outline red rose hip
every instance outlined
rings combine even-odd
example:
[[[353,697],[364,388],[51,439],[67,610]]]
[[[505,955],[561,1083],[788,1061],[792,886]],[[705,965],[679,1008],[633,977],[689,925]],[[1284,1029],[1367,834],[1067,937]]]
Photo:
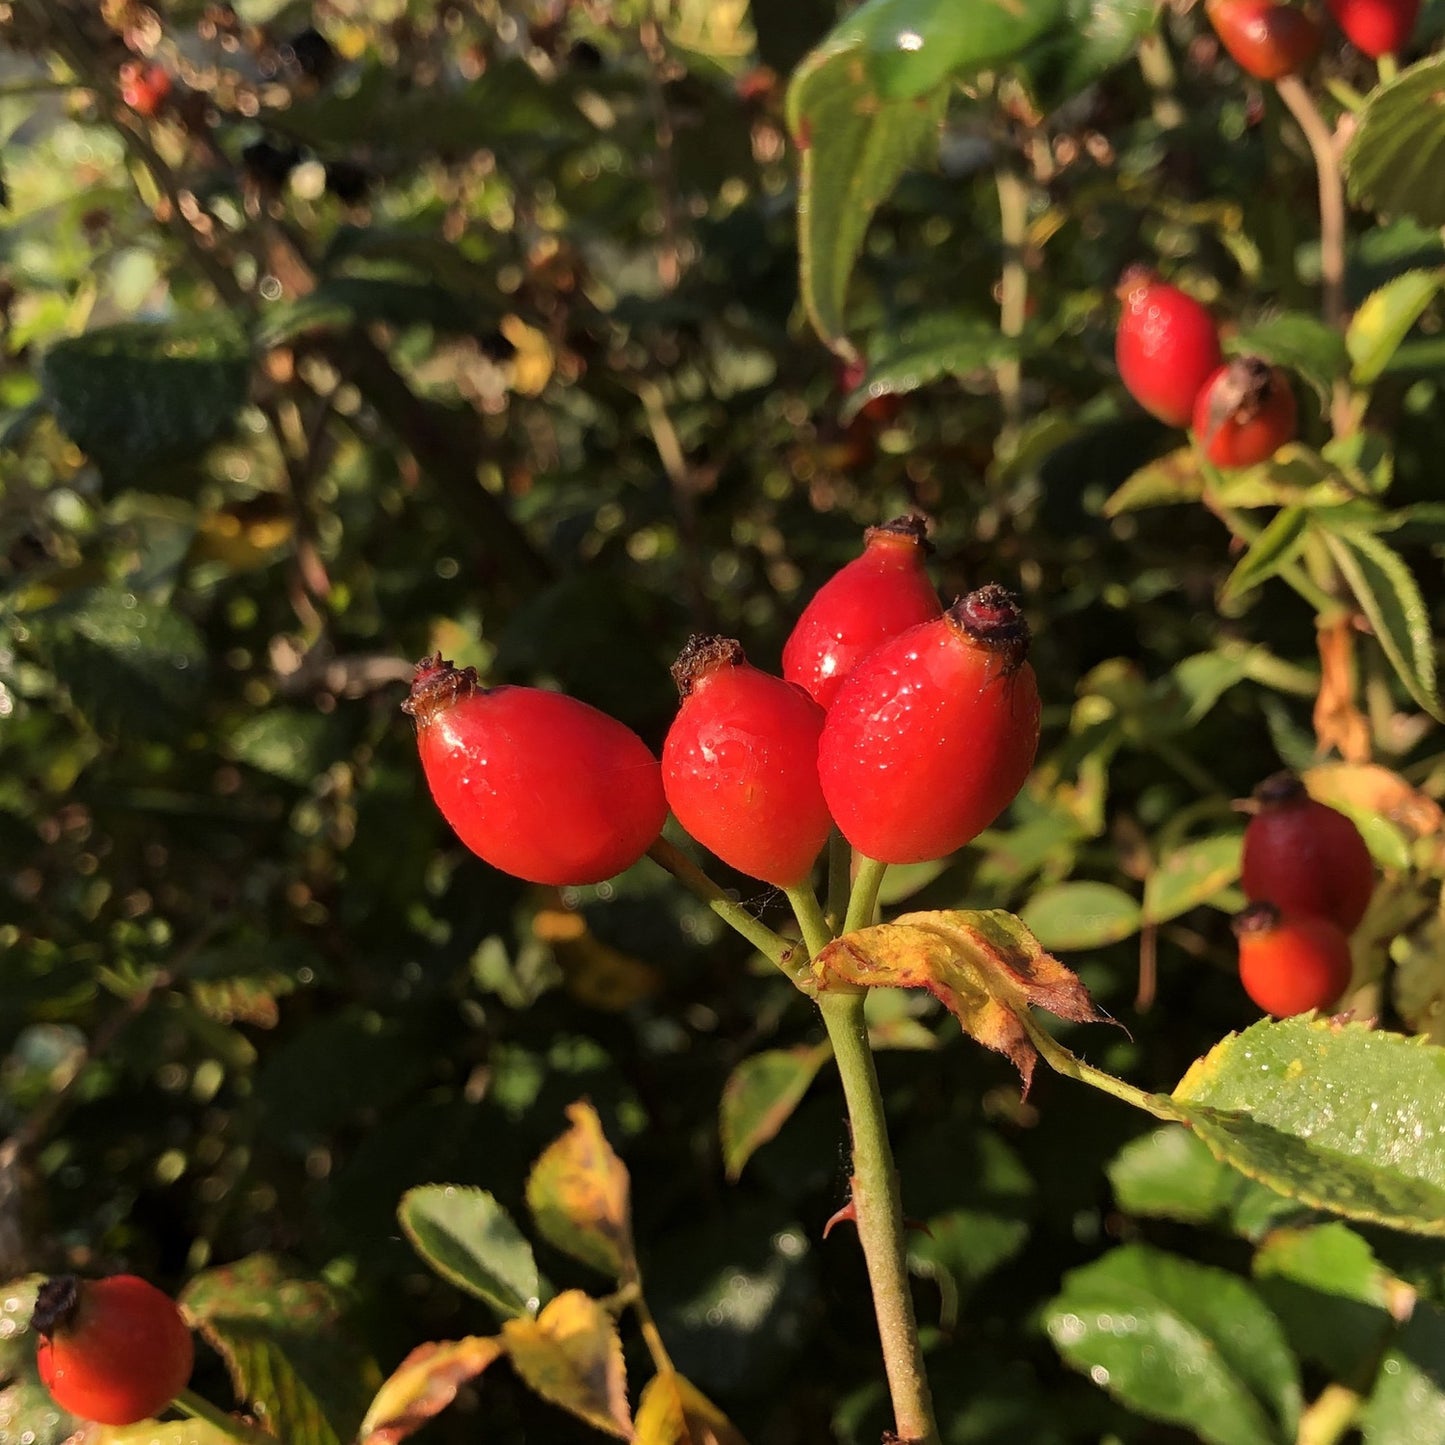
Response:
[[[1238,940],[1240,979],[1247,994],[1261,1008],[1278,1018],[1329,1007],[1339,999],[1353,976],[1348,938],[1330,919],[1308,915],[1286,916],[1269,903],[1255,904],[1236,917],[1233,926]]]
[[[1286,913],[1315,915],[1330,919],[1347,934],[1353,932],[1364,915],[1375,886],[1374,862],[1356,825],[1342,813],[1310,797],[1302,782],[1293,773],[1283,772],[1266,779],[1253,793],[1256,810],[1245,829],[1241,882],[1246,896],[1253,902],[1268,902]]]
[[[1355,47],[1375,60],[1387,54],[1397,54],[1410,39],[1420,10],[1420,0],[1327,0],[1327,6],[1340,28]]]
[[[843,680],[858,661],[885,640],[941,614],[941,604],[923,565],[929,550],[924,517],[908,514],[866,532],[864,552],[833,575],[812,597],[786,641],[781,658],[784,678],[804,688],[824,709],[830,705]]]
[[[167,70],[159,64],[145,64],[132,59],[124,63],[119,70],[120,93],[123,103],[136,114],[146,118],[154,117],[162,108],[170,94],[173,82]]]
[[[1174,426],[1186,426],[1192,418],[1196,395],[1222,359],[1216,325],[1207,309],[1187,294],[1159,280],[1146,267],[1130,267],[1120,280],[1118,292],[1123,308],[1116,335],[1116,363],[1125,386],[1138,403],[1158,419]]]
[[[673,667],[682,703],[663,747],[662,772],[667,801],[679,823],[691,836],[734,869],[784,889],[805,880],[831,830],[832,822],[820,787],[817,768],[818,740],[826,714],[802,688],[751,666],[737,641],[714,637],[694,637]]]
[[[195,1355],[191,1333],[177,1305],[163,1292],[137,1276],[120,1275],[85,1283],[67,1275],[46,1281],[39,1290],[31,1324],[41,1338],[37,1353],[38,1374],[57,1404],[75,1416],[101,1425],[124,1426],[156,1416],[188,1385]]]
[[[1032,765],[1039,738],[1040,706],[1035,675],[1027,661],[1028,627],[1014,598],[1001,587],[990,585],[968,595],[936,619],[914,627],[874,649],[846,678],[830,708],[819,744],[819,773],[825,799],[844,837],[866,856],[887,863],[916,863],[942,857],[967,844],[1002,812],[1019,790]]]
[[[1194,405],[1193,428],[1197,443],[1210,463],[1222,468],[1248,467],[1269,459],[1279,447],[1296,436],[1297,409],[1293,391],[1285,372],[1256,357],[1241,357],[1218,368],[1203,386]]]
[[[1271,0],[1207,0],[1206,9],[1210,21],[1228,53],[1245,72],[1259,79],[1273,81],[1298,72],[1307,66],[1319,50],[1322,37],[1317,23],[1301,9]]]
[[[667,815],[658,762],[639,737],[619,721],[567,695],[523,686],[480,687],[475,668],[458,669],[437,655],[418,664],[410,696],[402,707],[415,718],[419,753],[431,793],[444,817],[465,845],[490,865],[523,880],[559,886],[595,883],[619,873],[640,859],[658,836]]]

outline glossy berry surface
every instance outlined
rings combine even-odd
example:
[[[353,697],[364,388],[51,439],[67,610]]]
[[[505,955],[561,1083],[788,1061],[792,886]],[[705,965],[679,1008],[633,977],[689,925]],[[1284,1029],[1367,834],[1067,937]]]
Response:
[[[1035,676],[1027,660],[1028,628],[1014,599],[1002,587],[988,586],[960,600],[948,611],[880,645],[855,667],[837,692],[820,739],[818,767],[824,795],[843,836],[866,856],[887,863],[916,863],[942,857],[965,845],[998,816],[1018,792],[1033,762],[1039,737],[1040,705]]]
[[[783,676],[806,690],[824,708],[830,706],[842,682],[858,661],[885,640],[941,614],[941,603],[924,567],[929,548],[922,517],[906,516],[867,531],[864,553],[844,566],[812,596],[786,642],[782,654]]]
[[[1245,829],[1241,887],[1252,902],[1268,902],[1287,914],[1316,915],[1330,920],[1349,935],[1364,916],[1375,886],[1374,862],[1356,825],[1342,813],[1310,797],[1300,780],[1288,772],[1268,778],[1253,794],[1257,810]]]
[[[1397,54],[1410,39],[1421,7],[1420,0],[1327,0],[1328,8],[1342,31],[1355,47],[1372,58]]]
[[[435,803],[463,843],[482,859],[502,871],[528,881],[562,886],[600,882],[636,863],[657,837],[667,814],[658,763],[641,739],[623,724],[587,704],[559,693],[521,686],[480,687],[474,668],[457,669],[437,656],[418,664],[410,698],[402,706],[415,718],[421,762]]]
[[[663,748],[662,767],[666,799],[681,826],[695,839],[734,869],[779,887],[790,887],[806,879],[833,826],[817,775],[818,740],[826,714],[802,688],[751,666],[738,643],[726,638],[692,638],[673,669],[682,701]]]
[[[1197,393],[1222,360],[1217,329],[1208,310],[1187,294],[1157,279],[1146,268],[1131,268],[1121,279],[1118,290],[1123,307],[1116,335],[1116,360],[1123,384],[1144,409],[1168,425],[1185,426],[1191,420]]]
[[[1247,994],[1258,1006],[1278,1018],[1332,1006],[1351,982],[1352,966],[1348,940],[1343,931],[1327,918],[1307,915],[1287,916],[1269,904],[1253,905],[1233,921],[1238,941],[1240,977]]]
[[[138,1276],[123,1275],[83,1282],[67,1276],[49,1280],[39,1288],[32,1325],[41,1337],[36,1356],[40,1378],[58,1405],[80,1418],[103,1425],[124,1426],[157,1416],[187,1385],[193,1368],[194,1348],[191,1333],[174,1300]]]
[[[160,64],[144,64],[138,61],[128,61],[120,67],[119,76],[121,98],[124,104],[137,115],[148,118],[156,116],[169,96],[172,88],[171,76]]]
[[[1259,79],[1272,81],[1303,70],[1319,51],[1322,39],[1320,28],[1306,12],[1294,6],[1270,0],[1208,0],[1206,7],[1208,18],[1228,53],[1245,72]]]
[[[1293,391],[1285,372],[1255,357],[1242,357],[1216,369],[1202,389],[1196,403],[1193,421],[1194,437],[1207,459],[1218,468],[1249,467],[1264,461],[1296,435],[1297,409]]]

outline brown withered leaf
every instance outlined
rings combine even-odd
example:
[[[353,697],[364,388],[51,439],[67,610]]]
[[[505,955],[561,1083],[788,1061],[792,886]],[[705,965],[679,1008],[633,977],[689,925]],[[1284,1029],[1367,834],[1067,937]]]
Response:
[[[842,982],[867,987],[925,988],[955,1015],[964,1031],[984,1045],[1006,1055],[1019,1070],[1026,1095],[1038,1054],[1019,1016],[1032,1005],[1074,1022],[1107,1021],[1076,976],[1045,950],[1017,917],[1001,910],[920,912],[843,936],[821,951],[812,966],[819,989]]]
[[[1317,637],[1321,668],[1321,680],[1313,711],[1313,722],[1319,754],[1324,754],[1335,748],[1348,763],[1361,763],[1369,760],[1371,743],[1369,723],[1355,704],[1354,632],[1353,619],[1347,614],[1320,626]]]

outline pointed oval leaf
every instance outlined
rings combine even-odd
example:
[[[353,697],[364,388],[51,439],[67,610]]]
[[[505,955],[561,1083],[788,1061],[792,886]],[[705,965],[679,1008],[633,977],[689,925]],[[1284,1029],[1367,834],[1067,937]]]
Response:
[[[1018,55],[1013,68],[1028,88],[1037,106],[1046,111],[1057,109],[1134,55],[1140,40],[1155,25],[1160,9],[1152,0],[1065,0],[1062,22]]]
[[[1351,377],[1359,385],[1369,385],[1383,372],[1408,333],[1445,282],[1445,269],[1408,271],[1394,278],[1365,298],[1352,317],[1345,337],[1351,363]]]
[[[1364,1445],[1445,1445],[1445,1385],[1440,1364],[1445,1357],[1445,1310],[1418,1303],[1406,1325],[1392,1340],[1380,1364],[1374,1390],[1363,1411],[1360,1422]]]
[[[644,1390],[636,1417],[635,1440],[638,1445],[746,1445],[743,1437],[720,1410],[683,1376],[673,1371],[664,1371],[653,1378]]]
[[[1097,948],[1121,941],[1137,932],[1141,924],[1141,910],[1138,901],[1117,887],[1101,882],[1081,880],[1061,883],[1042,889],[1031,897],[1021,913],[1022,920],[1045,948],[1071,951]]]
[[[501,1319],[537,1312],[542,1289],[531,1246],[506,1211],[491,1194],[478,1188],[447,1185],[426,1185],[407,1191],[398,1207],[398,1220],[414,1249],[434,1271],[453,1284],[487,1303]]]
[[[1309,383],[1323,402],[1328,400],[1333,384],[1345,374],[1349,366],[1350,356],[1338,331],[1313,315],[1297,312],[1285,312],[1259,320],[1226,341],[1225,349],[1231,355],[1254,355],[1297,374]]]
[[[554,1298],[535,1319],[523,1317],[503,1322],[502,1339],[512,1364],[525,1383],[538,1394],[604,1432],[622,1439],[633,1438],[621,1342],[614,1320],[599,1303],[580,1290],[568,1290]]]
[[[631,1229],[629,1173],[608,1143],[597,1114],[590,1104],[580,1100],[566,1109],[572,1127],[539,1156],[526,1183],[526,1199],[539,1231],[558,1249],[616,1279],[630,1277],[636,1269]]]
[[[1299,505],[1282,508],[1248,548],[1224,583],[1220,595],[1221,603],[1226,605],[1235,602],[1273,576],[1292,561],[1302,549],[1310,518],[1308,511]]]
[[[1105,516],[1114,517],[1129,511],[1158,506],[1197,501],[1204,495],[1205,481],[1196,449],[1190,445],[1178,449],[1132,473],[1105,502],[1103,510]]]
[[[1151,873],[1144,885],[1143,918],[1150,924],[1165,922],[1212,899],[1239,877],[1242,861],[1242,833],[1229,833],[1190,842],[1168,853]]]
[[[724,1161],[728,1179],[736,1180],[753,1152],[775,1136],[799,1104],[823,1063],[832,1055],[828,1044],[763,1051],[744,1060],[734,1069],[724,1086],[720,1107],[720,1127]]]
[[[1430,612],[1407,565],[1395,551],[1373,534],[1362,529],[1322,530],[1332,555],[1403,685],[1418,704],[1438,720],[1445,720],[1438,693],[1435,648]]]
[[[501,1342],[495,1338],[474,1336],[455,1341],[426,1343],[413,1350],[387,1380],[369,1406],[359,1431],[359,1445],[394,1445],[414,1433],[453,1402],[460,1386],[479,1375],[504,1352]]]
[[[1393,81],[1374,90],[1357,118],[1357,127],[1344,155],[1344,167],[1351,197],[1360,205],[1396,216],[1408,215],[1430,227],[1445,225],[1445,56],[1435,56],[1403,70]]]
[[[1065,1276],[1062,1292],[1048,1306],[1046,1328],[1063,1357],[1137,1412],[1154,1419],[1186,1426],[1212,1445],[1278,1445],[1293,1440],[1300,1410],[1298,1371],[1278,1322],[1246,1282],[1229,1273],[1140,1245],[1129,1245]]]
[[[1172,1096],[1172,1104],[1212,1151],[1245,1174],[1313,1207],[1419,1234],[1445,1235],[1445,1049],[1359,1024],[1296,1018],[1278,1022],[1264,1021],[1227,1038],[1192,1066]]]
[[[1003,336],[996,327],[969,316],[945,314],[926,317],[906,324],[884,338],[881,345],[870,347],[868,370],[859,385],[846,398],[839,412],[843,421],[851,420],[869,401],[883,395],[909,393],[943,376],[964,376],[987,371],[996,362],[1020,354],[1019,340]]]

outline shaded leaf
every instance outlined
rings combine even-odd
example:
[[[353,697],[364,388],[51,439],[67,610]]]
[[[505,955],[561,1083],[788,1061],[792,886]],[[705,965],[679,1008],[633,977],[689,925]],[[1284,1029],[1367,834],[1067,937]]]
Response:
[[[1092,881],[1070,881],[1046,887],[1033,894],[1021,912],[1022,919],[1044,948],[1068,951],[1097,948],[1120,941],[1138,931],[1141,923],[1141,910],[1137,900],[1113,885]]]
[[[1191,445],[1176,450],[1132,473],[1104,503],[1104,516],[1113,517],[1129,511],[1199,500],[1204,495],[1205,481],[1197,452]]]
[[[504,1321],[501,1340],[518,1375],[538,1394],[607,1434],[630,1440],[632,1431],[621,1342],[613,1319],[600,1304],[578,1289],[565,1291],[550,1302],[535,1320],[526,1317]]]
[[[644,1390],[636,1417],[635,1438],[637,1445],[745,1445],[744,1439],[723,1413],[685,1378],[674,1371],[666,1371],[655,1376]]]
[[[1137,1412],[1151,1418],[1185,1426],[1211,1445],[1280,1445],[1293,1438],[1301,1403],[1297,1370],[1277,1321],[1249,1285],[1234,1275],[1141,1245],[1129,1245],[1065,1276],[1062,1292],[1048,1306],[1046,1328],[1063,1357]]]
[[[1343,157],[1350,197],[1361,206],[1395,216],[1408,215],[1430,227],[1445,225],[1445,57],[1434,56],[1402,71],[1394,80],[1372,91],[1357,119],[1357,126]]]
[[[1298,312],[1284,312],[1255,322],[1226,341],[1225,349],[1231,355],[1254,355],[1301,376],[1316,392],[1322,403],[1327,402],[1334,383],[1346,373],[1351,357],[1339,332],[1314,315]]]
[[[1361,385],[1369,385],[1383,372],[1408,333],[1445,282],[1445,270],[1410,270],[1394,278],[1365,298],[1352,316],[1346,335],[1352,380]]]
[[[1017,55],[1013,66],[1038,104],[1045,111],[1058,108],[1135,54],[1139,41],[1153,27],[1159,10],[1153,0],[1065,0],[1060,21],[1047,34]]]
[[[1223,585],[1220,596],[1221,604],[1228,604],[1237,601],[1251,590],[1275,575],[1295,558],[1302,548],[1309,525],[1310,514],[1301,506],[1290,506],[1281,509],[1248,548],[1233,569]]]
[[[720,1127],[725,1167],[729,1179],[737,1179],[751,1154],[775,1136],[802,1099],[823,1063],[832,1055],[829,1045],[823,1044],[765,1051],[747,1058],[734,1069],[725,1083],[720,1104]]]
[[[996,361],[1020,354],[1018,340],[1002,336],[997,327],[967,316],[945,314],[919,319],[887,332],[882,344],[870,351],[867,373],[843,403],[839,413],[846,422],[871,400],[882,395],[911,392],[943,376],[964,376],[988,370]]]
[[[452,1403],[460,1386],[483,1372],[504,1351],[499,1339],[475,1336],[456,1341],[422,1344],[412,1351],[382,1386],[367,1411],[359,1432],[359,1445],[396,1445]]]
[[[538,1229],[557,1249],[619,1280],[636,1270],[631,1228],[628,1172],[605,1138],[599,1118],[590,1104],[581,1100],[567,1107],[571,1128],[544,1151],[533,1166],[526,1185],[526,1199]]]
[[[415,1249],[433,1270],[461,1289],[485,1301],[502,1319],[536,1312],[542,1290],[532,1248],[503,1207],[486,1191],[470,1187],[430,1185],[408,1190],[397,1209],[398,1221]]]
[[[1229,833],[1190,842],[1168,853],[1151,872],[1144,884],[1143,919],[1152,924],[1164,922],[1208,901],[1239,877],[1242,859],[1242,833]]]
[[[1005,1054],[1019,1070],[1026,1091],[1038,1055],[1019,1016],[1033,1005],[1078,1023],[1104,1019],[1075,975],[1049,955],[1018,918],[1000,910],[919,912],[843,936],[821,951],[811,966],[820,989],[836,981],[869,987],[925,988],[955,1015],[965,1032],[988,1047]]]
[[[1441,1363],[1445,1358],[1445,1310],[1418,1303],[1407,1323],[1390,1344],[1381,1361],[1374,1390],[1363,1411],[1361,1421],[1364,1445],[1445,1445],[1445,1372]]]

